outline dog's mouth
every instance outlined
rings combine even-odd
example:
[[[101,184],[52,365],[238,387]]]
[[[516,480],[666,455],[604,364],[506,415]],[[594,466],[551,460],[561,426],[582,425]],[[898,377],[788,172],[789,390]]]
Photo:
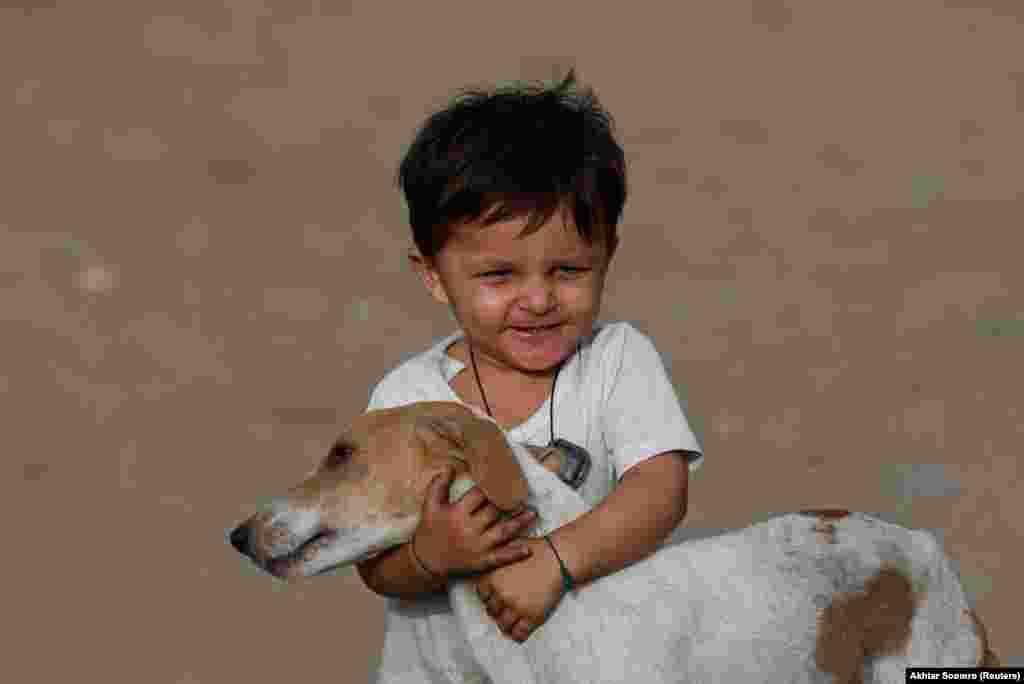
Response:
[[[332,544],[338,537],[338,530],[326,529],[318,532],[287,554],[268,559],[266,566],[267,571],[279,578],[289,578],[302,575],[303,566],[315,560],[321,551]]]

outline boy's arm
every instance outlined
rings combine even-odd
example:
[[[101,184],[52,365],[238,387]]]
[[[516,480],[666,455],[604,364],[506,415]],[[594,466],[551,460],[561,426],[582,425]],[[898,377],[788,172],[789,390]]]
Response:
[[[411,554],[410,544],[406,543],[370,559],[357,563],[357,571],[369,589],[382,596],[406,599],[412,599],[444,591],[448,581],[428,576],[421,570]]]
[[[611,493],[595,508],[549,535],[576,583],[580,585],[615,571],[647,556],[675,529],[686,513],[689,465],[678,450],[651,457],[629,469]],[[447,582],[426,576],[411,555],[408,543],[357,564],[358,573],[369,589],[382,596],[411,599],[446,590]]]
[[[609,495],[596,507],[552,533],[550,537],[576,583],[580,585],[618,570],[649,555],[662,543],[681,521],[686,514],[689,466],[682,451],[671,451],[651,457],[629,469]]]

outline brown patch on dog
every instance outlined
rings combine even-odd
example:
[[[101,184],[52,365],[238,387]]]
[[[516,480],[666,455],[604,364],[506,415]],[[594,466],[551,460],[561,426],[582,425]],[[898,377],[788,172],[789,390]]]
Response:
[[[830,522],[818,520],[813,529],[817,536],[818,542],[824,544],[831,544],[835,543],[835,526]]]
[[[867,658],[903,653],[911,637],[911,622],[915,614],[917,601],[910,578],[896,568],[885,566],[866,582],[864,591],[860,593],[837,594],[829,605],[820,611],[815,656],[817,667],[824,672],[835,675],[837,684],[863,684],[863,663]]]
[[[973,609],[963,609],[962,619],[972,625],[976,634],[980,640],[981,652],[976,667],[983,668],[993,668],[1002,666],[996,654],[989,647],[987,630]]]
[[[818,542],[824,544],[831,544],[835,543],[835,526],[834,522],[846,517],[851,513],[844,509],[807,509],[799,512],[802,515],[815,518],[815,523],[812,529],[816,533]]]

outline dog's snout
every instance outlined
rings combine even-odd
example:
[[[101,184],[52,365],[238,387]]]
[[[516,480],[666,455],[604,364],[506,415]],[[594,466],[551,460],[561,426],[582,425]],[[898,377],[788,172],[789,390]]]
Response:
[[[243,523],[234,529],[230,534],[230,542],[235,549],[244,554],[248,552],[249,530],[248,525]]]

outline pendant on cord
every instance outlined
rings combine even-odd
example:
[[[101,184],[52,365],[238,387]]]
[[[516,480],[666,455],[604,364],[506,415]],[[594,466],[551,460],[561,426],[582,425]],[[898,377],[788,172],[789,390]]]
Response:
[[[556,474],[562,481],[575,490],[579,489],[588,476],[591,466],[592,458],[586,449],[567,440],[559,438],[550,442],[547,448],[557,450],[565,456],[560,461],[559,469]],[[470,404],[463,404],[477,417],[491,422],[497,425],[497,421],[482,410]]]
[[[551,439],[548,448],[558,449],[565,455],[560,464],[557,475],[561,480],[574,489],[579,489],[589,473],[592,459],[589,453],[586,449],[567,440],[554,438],[554,413],[555,391],[559,374],[564,361],[556,369],[553,381],[549,403],[550,407],[550,419]],[[482,400],[487,411],[486,418],[497,424],[489,405],[476,364],[472,345],[466,341],[472,366]],[[480,411],[474,407],[469,406],[475,414],[480,415]],[[580,354],[580,344],[577,342],[576,354]]]
[[[586,449],[567,440],[559,438],[554,440],[549,444],[549,448],[559,449],[565,456],[559,469],[558,475],[560,479],[574,489],[579,489],[589,473],[591,465],[591,457]]]

